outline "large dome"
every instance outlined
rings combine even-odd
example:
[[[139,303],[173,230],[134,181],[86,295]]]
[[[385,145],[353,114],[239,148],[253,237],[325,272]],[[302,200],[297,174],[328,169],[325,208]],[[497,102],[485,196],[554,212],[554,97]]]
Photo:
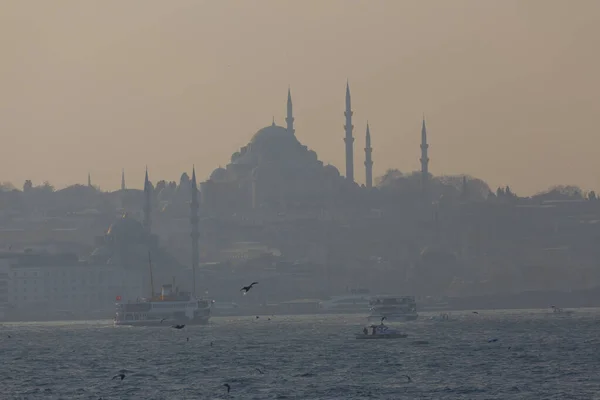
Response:
[[[286,128],[273,124],[273,125],[265,127],[256,132],[249,143],[253,146],[268,146],[268,147],[281,145],[285,146],[291,144],[297,145],[299,143],[295,136],[287,132]]]

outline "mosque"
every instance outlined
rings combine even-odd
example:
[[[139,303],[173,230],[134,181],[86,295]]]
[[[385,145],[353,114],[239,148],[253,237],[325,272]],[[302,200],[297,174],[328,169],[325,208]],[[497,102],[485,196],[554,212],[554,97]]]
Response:
[[[339,205],[348,201],[352,193],[361,190],[369,190],[373,189],[371,136],[368,123],[365,138],[365,169],[366,183],[362,188],[354,182],[354,144],[350,88],[348,83],[346,87],[345,130],[345,145],[346,165],[345,178],[334,165],[325,165],[319,160],[315,151],[300,143],[295,134],[292,98],[288,89],[286,127],[276,125],[274,121],[271,125],[263,128],[254,134],[249,143],[231,156],[230,162],[223,168],[219,167],[212,172],[208,180],[200,184],[202,209],[207,211],[230,210],[255,210],[266,209],[283,211],[293,209],[322,209],[334,204]],[[425,125],[423,120],[421,151],[421,162],[424,188],[428,178],[428,166],[427,143]]]

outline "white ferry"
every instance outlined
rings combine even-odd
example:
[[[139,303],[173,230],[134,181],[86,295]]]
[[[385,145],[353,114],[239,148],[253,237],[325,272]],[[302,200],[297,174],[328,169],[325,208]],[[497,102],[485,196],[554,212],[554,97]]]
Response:
[[[399,331],[389,328],[382,323],[379,325],[372,325],[363,329],[363,333],[355,335],[356,339],[364,340],[381,339],[387,339],[406,338],[408,335]]]
[[[173,290],[173,284],[162,285],[161,294],[157,296],[153,296],[149,299],[144,299],[131,303],[125,303],[117,302],[116,307],[116,315],[114,321],[114,325],[146,326],[194,325],[207,324],[211,315],[211,308],[212,302],[206,299],[198,299],[189,292]],[[119,302],[120,297],[116,298]]]
[[[416,309],[416,302],[414,296],[377,296],[370,299],[370,310],[371,312],[367,319],[371,322],[382,322],[384,319],[388,322],[403,322],[416,320],[418,316]]]

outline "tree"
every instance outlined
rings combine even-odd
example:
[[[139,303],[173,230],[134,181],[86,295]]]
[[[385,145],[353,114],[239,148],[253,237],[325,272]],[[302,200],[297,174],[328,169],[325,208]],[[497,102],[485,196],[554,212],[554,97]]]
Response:
[[[588,193],[588,200],[593,201],[597,200],[597,195],[596,197],[595,190],[594,192],[593,190]]]
[[[165,180],[160,180],[158,183],[157,181],[156,190],[159,192],[167,186],[167,184]]]
[[[0,192],[7,192],[12,191],[16,189],[14,185],[12,183],[8,182],[1,182],[0,185]]]

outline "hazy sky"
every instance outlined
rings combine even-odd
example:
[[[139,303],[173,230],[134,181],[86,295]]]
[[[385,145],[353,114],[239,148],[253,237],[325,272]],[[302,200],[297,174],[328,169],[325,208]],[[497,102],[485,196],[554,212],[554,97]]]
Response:
[[[322,0],[274,1],[108,0],[5,0],[0,3],[0,181],[10,181],[20,187],[26,178],[38,183],[48,179],[58,187],[87,181],[87,173],[105,190],[119,187],[121,168],[125,168],[128,187],[142,187],[144,166],[148,164],[151,180],[176,180],[195,163],[199,180],[205,180],[214,168],[228,163],[231,154],[247,143],[255,131],[275,120],[284,126],[287,85],[291,85],[298,139],[344,172],[343,114],[346,78],[350,81],[354,111],[356,180],[364,182],[364,135],[367,118],[371,125],[375,177],[392,167],[405,171],[418,169],[421,116],[426,113],[430,146],[430,171],[434,174],[471,174],[487,181],[492,187],[509,184],[518,194],[530,194],[554,184],[575,184],[587,189],[600,189],[600,133],[598,121],[600,101],[600,0],[496,0],[382,1]]]

